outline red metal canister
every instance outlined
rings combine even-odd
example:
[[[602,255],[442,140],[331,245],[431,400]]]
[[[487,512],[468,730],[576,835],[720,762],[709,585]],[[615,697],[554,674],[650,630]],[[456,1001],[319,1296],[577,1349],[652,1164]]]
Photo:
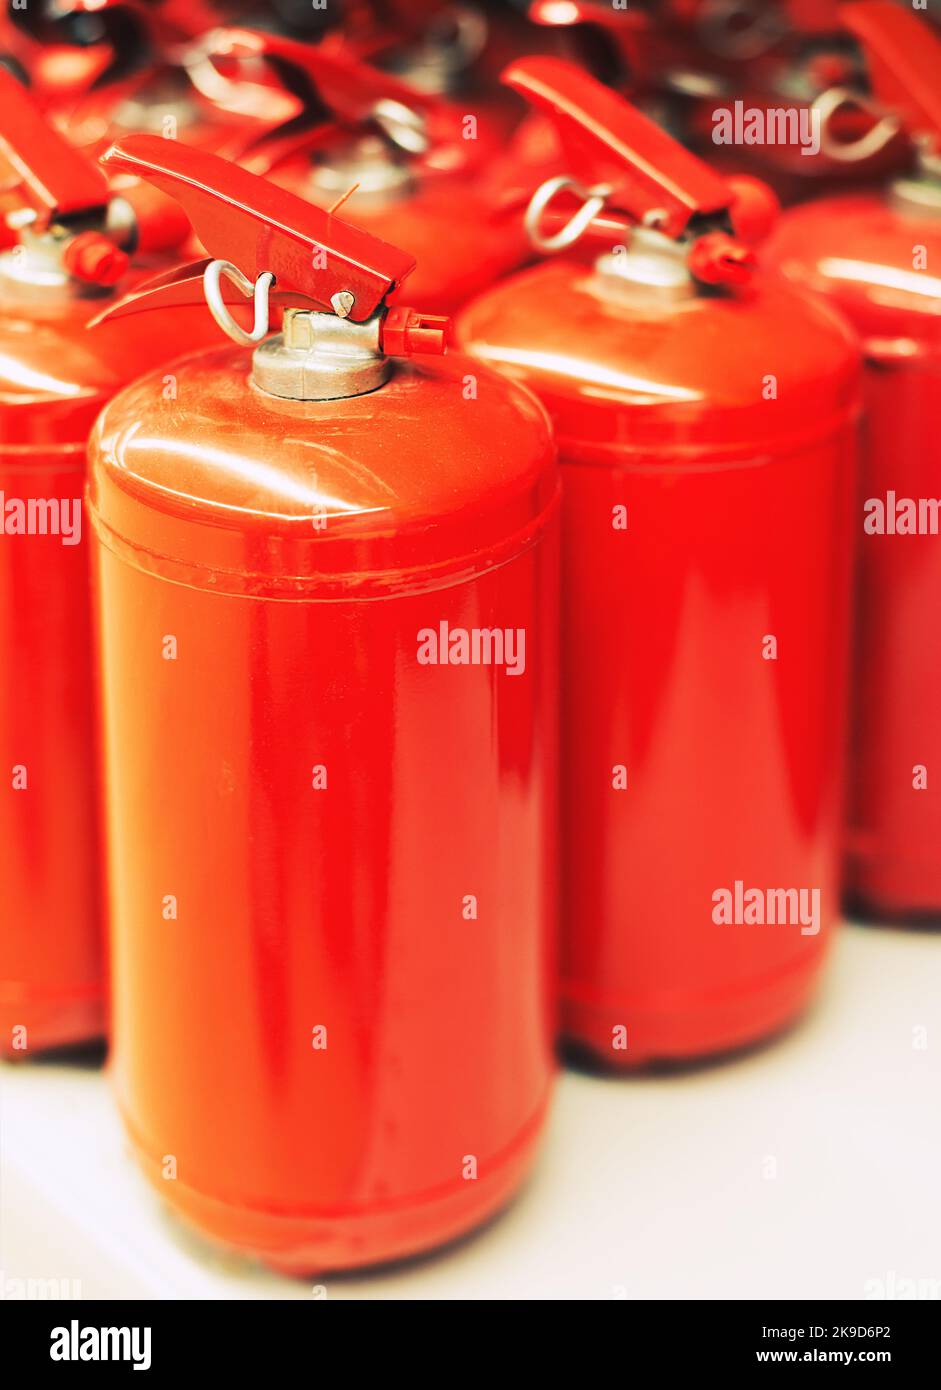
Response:
[[[769,183],[783,202],[792,203],[831,189],[830,185],[873,181],[898,166],[899,143],[880,131],[867,149],[856,137],[871,126],[873,118],[836,88],[853,77],[859,60],[839,21],[839,0],[767,0],[763,3],[662,5],[653,13],[613,7],[598,0],[533,0],[528,12],[537,23],[574,40],[576,60],[582,40],[582,62],[590,72],[632,100],[724,176],[757,176]],[[855,154],[851,161],[836,156],[852,142]]]
[[[77,153],[42,119],[12,76],[0,71],[0,148],[24,182],[17,188],[14,245],[0,255],[0,665],[0,880],[4,892],[0,942],[0,1052],[16,1055],[99,1036],[104,1029],[104,974],[96,824],[88,556],[82,506],[87,435],[98,412],[120,384],[178,351],[181,330],[195,346],[208,335],[200,318],[188,310],[186,326],[155,314],[149,335],[132,337],[121,323],[91,334],[86,323],[107,304],[116,282],[128,289],[140,271],[134,245],[155,248],[186,237],[190,228],[174,203],[169,223],[153,189],[143,201],[130,185],[116,198],[100,170]]]
[[[489,109],[427,93],[342,51],[307,45],[272,34],[234,29],[213,36],[216,57],[270,62],[293,92],[303,91],[308,123],[293,121],[248,143],[238,158],[243,165],[326,209],[341,205],[350,221],[407,249],[419,261],[408,297],[418,308],[451,311],[528,257],[528,246],[519,226],[497,216],[491,192],[506,130]]]
[[[859,502],[853,521],[860,538],[860,579],[857,599],[853,729],[846,876],[850,907],[867,915],[889,919],[941,917],[941,790],[937,783],[941,759],[941,653],[932,635],[941,599],[941,542],[938,538],[941,447],[938,413],[941,379],[941,43],[929,27],[891,3],[846,5],[843,15],[868,54],[875,98],[920,144],[916,168],[881,191],[815,203],[788,213],[768,251],[788,277],[827,296],[854,324],[863,340],[866,421]]]
[[[74,143],[87,151],[102,151],[118,134],[131,130],[152,130],[166,137],[218,149],[234,132],[261,129],[296,115],[297,103],[284,93],[226,80],[212,63],[212,35],[222,13],[204,0],[179,5],[141,0],[59,0],[54,4],[10,10],[26,45],[24,58],[34,96]]]
[[[147,175],[185,202],[204,246],[254,293],[263,336],[265,288],[286,308],[283,332],[251,352],[232,346],[179,363],[173,402],[146,376],[105,409],[92,440],[90,498],[97,532],[115,1002],[113,1066],[121,1107],[143,1165],[176,1211],[213,1238],[294,1271],[363,1265],[425,1249],[470,1228],[507,1201],[533,1157],[552,1075],[551,929],[556,908],[557,473],[547,420],[535,399],[468,359],[405,361],[409,353],[441,353],[446,321],[386,307],[411,258],[220,158],[141,135],[116,146],[108,162]],[[201,270],[214,313],[232,331],[215,260]],[[180,275],[157,286],[149,303],[183,300],[199,281]]]
[[[736,234],[732,188],[619,98],[566,64],[545,58],[516,63],[506,78],[555,121],[565,163],[530,203],[527,219],[541,245],[565,246],[587,230],[617,244],[595,260],[558,258],[514,276],[467,307],[458,322],[458,339],[471,354],[530,386],[549,408],[563,464],[563,1025],[565,1035],[616,1067],[694,1057],[751,1042],[789,1023],[809,997],[837,909],[837,862],[845,716],[851,509],[859,359],[849,332],[829,310],[791,287],[753,273],[753,256]]]

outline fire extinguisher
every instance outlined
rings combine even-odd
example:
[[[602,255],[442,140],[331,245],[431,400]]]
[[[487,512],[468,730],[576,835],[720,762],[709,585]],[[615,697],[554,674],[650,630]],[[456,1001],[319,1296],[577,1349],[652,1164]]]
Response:
[[[863,343],[865,426],[859,503],[853,519],[860,546],[860,578],[857,598],[851,776],[846,851],[846,887],[851,909],[878,919],[941,917],[941,728],[937,715],[941,694],[941,657],[931,634],[941,597],[941,565],[936,513],[941,465],[937,410],[941,371],[941,42],[931,28],[894,5],[872,1],[845,6],[843,18],[867,54],[875,138],[903,129],[915,154],[914,167],[882,189],[792,209],[784,219],[768,251],[787,277],[826,296],[856,327]]]
[[[528,12],[534,22],[570,38],[589,71],[629,98],[725,177],[756,175],[768,182],[782,201],[791,204],[834,184],[873,180],[899,164],[900,143],[889,140],[866,152],[855,141],[871,122],[861,110],[845,105],[827,115],[831,144],[850,143],[859,152],[852,163],[817,145],[818,121],[824,120],[820,102],[829,89],[854,75],[858,59],[840,25],[836,0],[776,4],[704,4],[691,6],[683,22],[665,6],[656,16],[613,10],[595,0],[572,0],[561,7],[552,0],[534,0]]]
[[[694,106],[690,123],[691,140],[720,171],[753,172],[768,180],[786,205],[854,184],[870,183],[898,170],[904,158],[903,142],[893,138],[859,139],[873,124],[868,114],[853,103],[831,102],[835,89],[856,82],[861,58],[840,21],[842,6],[837,0],[789,0],[786,4],[765,7],[769,47],[760,62],[749,61],[747,47],[725,94]],[[715,142],[722,125],[738,129],[734,145]]]
[[[495,216],[491,187],[500,174],[495,168],[501,148],[501,129],[442,97],[421,91],[343,51],[330,51],[267,33],[236,29],[212,35],[213,51],[219,59],[267,61],[282,75],[287,88],[301,97],[308,116],[246,142],[238,157],[245,167],[329,210],[343,206],[345,218],[406,248],[419,262],[409,289],[410,302],[421,308],[451,310],[527,258],[528,246],[519,226]]]
[[[94,733],[88,556],[82,502],[85,448],[90,427],[103,404],[123,382],[178,352],[181,333],[194,347],[209,336],[199,315],[188,310],[186,324],[155,314],[149,335],[132,336],[122,324],[90,333],[87,321],[146,269],[149,275],[190,229],[177,204],[127,178],[110,188],[101,170],[77,152],[42,118],[13,76],[0,71],[0,149],[18,175],[9,245],[0,254],[0,665],[0,876],[4,900],[0,938],[0,1052],[14,1056],[97,1037],[103,1032],[105,996],[93,747]]]
[[[753,1042],[793,1020],[809,996],[836,913],[851,543],[848,511],[854,464],[859,357],[849,330],[821,304],[756,270],[750,241],[765,231],[773,209],[760,185],[723,181],[628,104],[563,61],[520,60],[504,76],[555,123],[563,156],[557,175],[534,194],[525,217],[536,245],[552,253],[595,238],[607,247],[601,255],[556,257],[510,278],[469,305],[458,320],[458,338],[468,352],[532,388],[550,410],[563,464],[563,1029],[566,1037],[616,1067],[691,1058]]]
[[[206,297],[218,322],[238,344],[180,362],[170,403],[153,375],[122,392],[101,415],[90,449],[90,505],[96,523],[115,993],[113,1065],[121,1107],[143,1166],[176,1211],[211,1237],[294,1272],[362,1265],[428,1248],[473,1226],[506,1202],[531,1162],[552,1076],[552,923],[556,905],[557,469],[546,415],[530,395],[466,358],[441,360],[448,320],[387,303],[413,265],[411,257],[219,157],[145,135],[119,142],[105,163],[146,177],[181,200],[212,260],[164,278],[125,305],[127,313]],[[223,292],[231,281],[255,298],[252,332],[236,326]],[[282,333],[267,336],[269,305],[284,306]]]
[[[134,0],[62,0],[51,8],[41,6],[10,12],[30,47],[29,71],[35,96],[73,142],[87,152],[102,151],[119,133],[142,128],[194,144],[217,148],[238,131],[259,131],[297,115],[297,103],[285,93],[227,80],[212,64],[211,35],[220,16],[206,0],[195,0],[185,8]]]

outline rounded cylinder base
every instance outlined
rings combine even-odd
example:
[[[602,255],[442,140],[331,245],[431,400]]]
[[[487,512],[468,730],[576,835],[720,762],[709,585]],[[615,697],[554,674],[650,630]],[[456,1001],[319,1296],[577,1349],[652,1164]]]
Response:
[[[548,1107],[548,1098],[502,1153],[480,1160],[476,1177],[459,1177],[446,1186],[389,1203],[305,1211],[275,1208],[217,1198],[178,1179],[165,1179],[161,1160],[133,1139],[134,1153],[147,1176],[183,1222],[217,1245],[257,1259],[276,1270],[293,1277],[307,1277],[383,1264],[423,1254],[460,1238],[495,1216],[514,1196],[532,1167]]]
[[[941,866],[922,862],[849,856],[845,889],[847,915],[880,924],[941,927]]]
[[[49,992],[32,994],[24,998],[4,997],[0,989],[0,1055],[11,1060],[25,1059],[41,1052],[95,1042],[105,1037],[107,1020],[106,1000],[100,988],[85,992]]]
[[[817,981],[822,952],[800,961],[798,967],[750,984],[735,991],[672,998],[660,1009],[608,1002],[600,1003],[564,997],[562,1007],[562,1035],[565,1042],[587,1052],[596,1063],[611,1070],[636,1070],[660,1064],[696,1063],[769,1040],[796,1020],[808,1004]]]

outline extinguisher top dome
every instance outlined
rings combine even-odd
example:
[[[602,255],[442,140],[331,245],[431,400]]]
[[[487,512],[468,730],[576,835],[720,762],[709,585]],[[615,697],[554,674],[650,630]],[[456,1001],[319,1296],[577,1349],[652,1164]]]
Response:
[[[11,173],[0,201],[5,233],[0,252],[0,336],[4,344],[0,374],[6,443],[72,442],[84,438],[104,401],[133,373],[156,360],[161,345],[155,333],[154,351],[130,352],[122,332],[85,333],[84,326],[120,284],[127,289],[146,267],[151,274],[162,256],[182,244],[191,231],[184,213],[173,201],[129,176],[110,183],[101,169],[67,141],[33,103],[31,97],[7,71],[0,68],[0,152]]]
[[[146,129],[187,140],[222,139],[242,117],[251,124],[287,119],[297,102],[284,101],[269,89],[262,109],[249,90],[226,82],[213,70],[207,43],[219,18],[210,0],[150,3],[145,0],[58,0],[27,5],[21,0],[9,14],[26,38],[25,64],[32,87],[58,115],[76,145],[101,149],[119,131]]]
[[[880,125],[903,131],[910,141],[914,167],[879,190],[811,203],[791,210],[770,248],[777,264],[793,281],[823,292],[848,314],[867,345],[867,356],[888,362],[937,355],[941,348],[941,276],[937,275],[941,252],[941,42],[930,25],[892,3],[866,0],[842,7],[841,16],[862,47]],[[846,92],[846,101],[859,100],[855,93]]]
[[[4,298],[61,298],[63,292],[85,296],[103,291],[121,280],[129,264],[126,246],[133,236],[125,208],[112,197],[105,174],[70,145],[33,105],[19,83],[5,70],[0,68],[0,101],[4,107],[0,127],[0,148],[20,182],[14,192],[5,194],[7,225],[16,240],[0,257],[0,282]]]
[[[781,453],[810,430],[830,431],[836,402],[840,414],[856,408],[858,369],[850,332],[830,310],[777,279],[759,274],[753,244],[766,234],[776,214],[776,198],[756,179],[723,179],[630,105],[568,62],[534,57],[511,64],[503,77],[554,124],[559,150],[555,172],[535,189],[518,187],[506,201],[525,210],[529,237],[543,253],[567,252],[484,293],[459,318],[459,340],[468,351],[538,390],[569,453],[576,447],[604,463],[607,449],[624,447],[617,401],[631,407],[631,447],[676,462],[680,441],[724,453],[757,443]],[[602,254],[586,259],[578,245],[595,243]]]
[[[143,488],[155,504],[146,514],[150,535],[133,539],[186,564],[240,578],[259,591],[271,584],[299,595],[307,583],[388,593],[420,570],[422,585],[450,583],[498,563],[537,534],[558,493],[548,421],[536,400],[475,363],[428,361],[445,353],[449,320],[386,302],[415,265],[411,256],[220,157],[141,134],[121,141],[103,158],[105,166],[142,176],[179,200],[211,259],[178,268],[140,287],[101,316],[106,321],[152,309],[206,302],[221,329],[240,345],[186,360],[187,411],[152,377],[136,382],[103,414],[96,431],[101,460],[90,481],[90,499],[101,525],[124,537],[144,514],[137,501]],[[229,307],[248,296],[254,301],[252,329],[241,327]],[[281,333],[269,334],[269,314],[276,305],[285,315]]]

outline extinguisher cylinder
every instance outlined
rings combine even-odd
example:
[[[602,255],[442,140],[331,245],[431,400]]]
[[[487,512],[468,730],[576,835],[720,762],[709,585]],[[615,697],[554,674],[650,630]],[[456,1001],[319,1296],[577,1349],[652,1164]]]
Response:
[[[213,1239],[295,1273],[368,1265],[438,1245],[477,1224],[508,1201],[533,1160],[553,1076],[553,928],[556,905],[557,476],[546,416],[532,397],[462,358],[398,363],[381,386],[341,399],[282,399],[249,384],[246,352],[225,349],[177,364],[173,402],[153,376],[126,390],[102,415],[91,448],[91,502],[96,522],[114,970],[114,1068],[121,1108],[144,1169],[179,1214]]]
[[[604,1066],[630,1068],[715,1055],[771,1035],[793,1020],[810,998],[838,912],[838,868],[844,765],[858,354],[849,330],[823,307],[759,274],[745,293],[704,291],[664,241],[648,236],[595,265],[557,259],[511,278],[479,298],[458,317],[457,338],[463,349],[535,390],[553,417],[563,470],[562,820],[563,842],[562,1032]]]

